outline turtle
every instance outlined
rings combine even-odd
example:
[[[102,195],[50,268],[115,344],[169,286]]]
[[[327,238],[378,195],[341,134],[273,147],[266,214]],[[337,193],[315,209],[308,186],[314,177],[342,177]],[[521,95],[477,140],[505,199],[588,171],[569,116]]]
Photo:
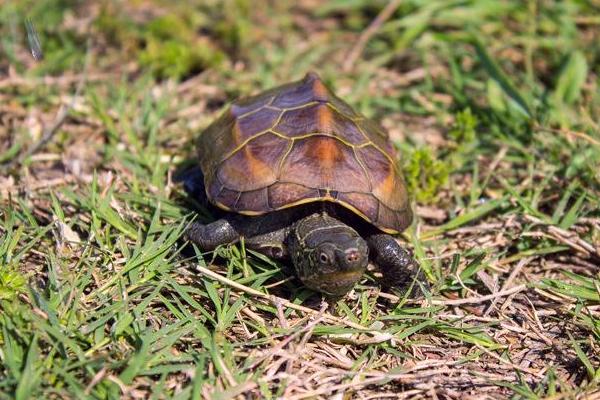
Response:
[[[410,225],[413,217],[406,185],[398,164],[396,153],[386,133],[376,123],[357,112],[348,104],[336,96],[316,73],[310,71],[303,79],[276,87],[254,96],[235,101],[211,124],[199,136],[196,143],[199,170],[185,181],[186,188],[200,203],[221,210],[221,218],[208,224],[192,222],[187,229],[186,237],[203,251],[210,251],[221,245],[238,242],[243,236],[245,246],[275,259],[291,262],[296,275],[305,286],[329,296],[342,296],[352,289],[366,270],[369,260],[380,269],[387,285],[414,290],[423,279],[412,257],[393,237]]]

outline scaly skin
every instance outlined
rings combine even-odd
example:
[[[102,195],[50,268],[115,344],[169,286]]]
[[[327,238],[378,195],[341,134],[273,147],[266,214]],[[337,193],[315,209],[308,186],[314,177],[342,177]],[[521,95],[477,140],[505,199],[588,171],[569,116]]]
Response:
[[[208,224],[193,223],[187,231],[187,238],[198,245],[202,251],[213,251],[217,246],[237,242],[243,236],[247,247],[273,258],[283,260],[291,260],[298,278],[309,288],[332,296],[340,296],[349,291],[361,277],[370,259],[383,272],[385,285],[405,292],[412,287],[412,295],[420,294],[419,283],[424,281],[411,257],[396,241],[392,236],[381,233],[371,233],[362,238],[356,230],[325,212],[305,214],[299,210],[291,209],[263,216],[251,217],[234,214],[226,214],[224,218]]]

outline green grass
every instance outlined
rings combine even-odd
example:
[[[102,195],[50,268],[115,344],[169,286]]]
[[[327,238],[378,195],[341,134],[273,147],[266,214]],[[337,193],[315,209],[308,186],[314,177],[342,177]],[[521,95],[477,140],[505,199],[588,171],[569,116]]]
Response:
[[[598,392],[600,375],[600,127],[600,4],[593,1],[404,1],[374,35],[351,70],[344,72],[341,66],[354,43],[387,1],[276,2],[260,8],[245,0],[193,1],[184,6],[159,0],[134,2],[104,1],[95,9],[79,2],[54,0],[43,2],[10,2],[0,10],[0,349],[0,399],[55,398],[317,398],[406,392],[406,396],[449,397],[461,394],[499,398],[583,398]],[[383,124],[400,153],[417,212],[415,223],[401,237],[426,273],[432,290],[418,302],[381,291],[375,274],[367,274],[352,293],[323,311],[320,296],[303,287],[284,266],[239,245],[219,248],[214,254],[202,254],[184,243],[181,235],[193,217],[207,222],[212,216],[188,198],[172,176],[194,159],[193,139],[234,99],[297,78],[314,69],[355,108]],[[19,157],[38,140],[62,104],[68,104],[83,73],[87,81],[69,116],[48,144],[19,164]],[[37,63],[28,55],[24,18],[33,19],[46,58]],[[478,297],[525,285],[509,295],[478,301]],[[84,61],[88,52],[91,60],[85,72]]]

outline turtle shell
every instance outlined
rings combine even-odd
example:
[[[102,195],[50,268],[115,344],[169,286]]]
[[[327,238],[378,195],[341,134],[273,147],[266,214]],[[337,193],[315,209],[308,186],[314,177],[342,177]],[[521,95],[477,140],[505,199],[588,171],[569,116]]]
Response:
[[[316,74],[310,72],[302,80],[271,89],[256,96],[234,102],[224,113],[201,134],[198,140],[199,161],[204,175],[207,196],[211,202],[222,209],[248,215],[258,215],[285,208],[318,201],[335,202],[347,208],[385,232],[396,233],[406,228],[412,219],[405,182],[396,162],[396,155],[388,137],[377,124],[356,112],[346,103],[333,94]]]

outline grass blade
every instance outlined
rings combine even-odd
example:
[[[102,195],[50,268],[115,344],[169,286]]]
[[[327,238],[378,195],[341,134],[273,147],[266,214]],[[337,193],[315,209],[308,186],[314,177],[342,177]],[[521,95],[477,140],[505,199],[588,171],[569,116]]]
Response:
[[[475,47],[478,56],[484,67],[490,76],[500,87],[506,96],[511,99],[519,112],[528,119],[532,118],[532,114],[531,109],[524,97],[516,88],[514,84],[506,74],[502,70],[489,54],[480,40],[474,37],[473,37],[472,42]]]
[[[574,50],[569,56],[565,65],[561,71],[556,84],[556,87],[552,95],[554,100],[558,103],[571,104],[579,99],[583,85],[586,79],[588,71],[588,67],[586,59],[583,53],[578,50]]]

